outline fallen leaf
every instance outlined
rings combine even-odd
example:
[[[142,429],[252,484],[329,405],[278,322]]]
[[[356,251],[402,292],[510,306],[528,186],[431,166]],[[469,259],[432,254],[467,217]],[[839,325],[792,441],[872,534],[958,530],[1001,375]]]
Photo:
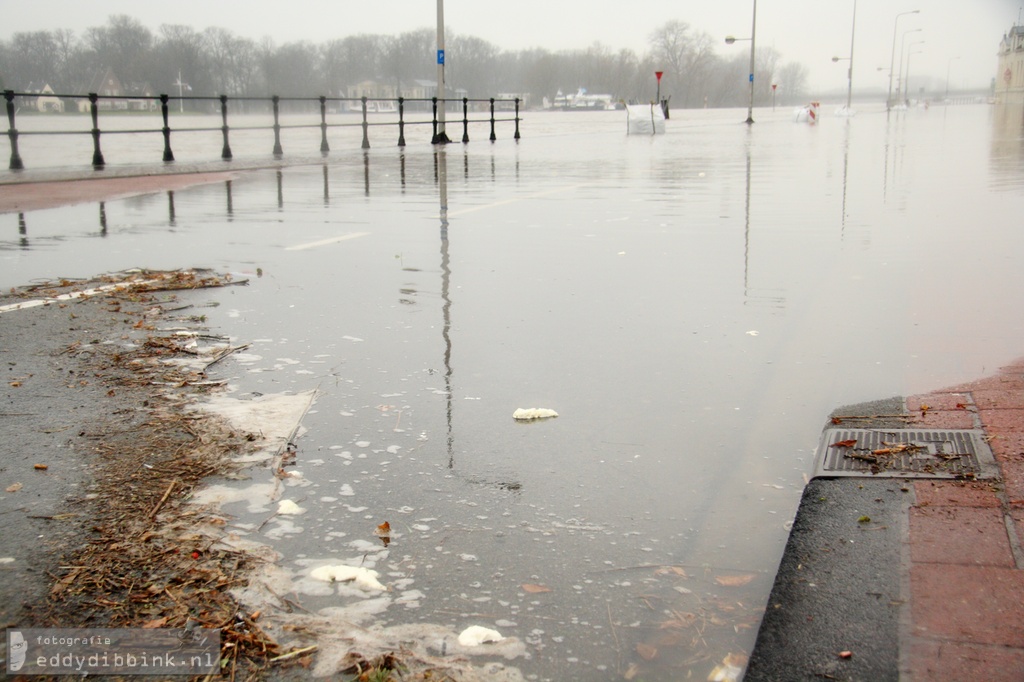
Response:
[[[831,447],[852,447],[857,443],[857,439],[849,439],[847,440],[839,441],[832,444],[831,443]]]
[[[46,470],[48,469],[48,465],[44,464],[37,464],[39,463],[35,464],[33,468],[36,470]]]
[[[374,532],[377,537],[389,536],[391,530],[389,522],[386,521],[381,524],[377,526]]]
[[[956,406],[957,409],[967,409],[967,405],[964,403],[957,403]]]
[[[167,617],[163,617],[158,619],[152,620],[147,622],[142,625],[142,629],[156,629],[161,628],[167,623],[168,619]]]
[[[23,384],[19,381],[11,381],[9,385],[14,388],[21,387],[22,385]]]
[[[657,657],[658,651],[656,647],[641,642],[636,644],[636,652],[645,660],[650,661]]]
[[[842,659],[851,659],[853,655],[852,651],[848,651],[845,651],[839,652],[838,656]]]
[[[524,591],[528,593],[534,594],[552,592],[551,588],[543,585],[537,584],[522,584],[521,586]]]
[[[864,516],[859,517],[857,521],[862,524],[869,523],[871,522],[871,518],[866,515],[862,515]]]
[[[715,581],[718,585],[734,587],[746,585],[752,581],[756,574],[742,574],[744,575],[728,576],[716,576]]]
[[[628,681],[634,679],[639,672],[639,668],[635,663],[630,665],[626,672],[623,674],[623,678]]]
[[[6,491],[11,493],[16,492],[22,489],[23,484],[19,482],[6,487]]]

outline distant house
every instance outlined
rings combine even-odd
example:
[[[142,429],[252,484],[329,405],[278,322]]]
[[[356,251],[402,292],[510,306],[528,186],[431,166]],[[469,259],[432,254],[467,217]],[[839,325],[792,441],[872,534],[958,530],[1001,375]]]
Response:
[[[57,97],[48,83],[42,89],[39,96],[36,101],[36,108],[42,113],[64,113],[64,102]]]
[[[126,86],[109,67],[104,70],[96,72],[87,85],[86,93],[97,93],[100,97],[97,102],[98,109],[112,111],[156,111],[159,107],[158,101],[154,98],[154,93],[148,83],[133,83]],[[89,112],[91,104],[87,99],[78,99],[78,108],[80,112]]]
[[[999,45],[997,75],[995,86],[995,95],[998,100],[1009,103],[1024,103],[1024,26],[1015,25],[1003,37]]]

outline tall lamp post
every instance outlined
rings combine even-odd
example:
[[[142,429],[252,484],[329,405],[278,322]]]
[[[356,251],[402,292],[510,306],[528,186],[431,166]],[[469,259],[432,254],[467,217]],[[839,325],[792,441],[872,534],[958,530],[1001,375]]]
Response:
[[[914,10],[897,14],[894,23],[894,28],[890,67],[889,72],[889,87],[887,99],[887,111],[891,108],[892,100],[892,95],[893,73],[895,65],[894,61],[897,29],[898,22],[900,17],[909,14],[916,14],[920,13],[920,10]]]
[[[444,74],[445,58],[444,19],[443,0],[437,0],[437,73],[438,123],[437,132],[432,141],[433,144],[444,144],[450,142],[445,131],[445,78]]]
[[[960,56],[956,56],[949,58],[947,66],[946,84],[945,91],[945,96],[944,100],[946,104],[948,104],[949,92],[949,86],[951,62],[960,58]]]
[[[849,61],[848,72],[848,94],[846,107],[847,115],[851,115],[852,87],[852,79],[854,48],[854,43],[856,19],[856,14],[857,0],[854,0],[852,25],[851,32],[851,41]]]
[[[922,50],[909,50],[907,55],[906,64],[906,70],[903,91],[904,98],[909,101],[909,86],[910,64],[910,59],[913,54],[918,54],[922,52]],[[918,41],[920,42],[911,43],[908,47],[912,48],[916,45],[922,44],[926,41]]]
[[[748,40],[751,42],[750,53],[749,74],[748,78],[749,82],[749,99],[747,124],[754,123],[752,115],[754,96],[755,49],[756,35],[756,10],[757,0],[753,0],[753,14],[751,36],[749,39],[743,38],[736,38],[730,35],[725,38],[725,43],[731,45],[738,41],[743,41]]]
[[[905,39],[907,34],[909,33],[922,31],[924,29],[919,28],[915,29],[911,29],[903,33],[901,39],[901,60],[897,76],[898,80],[897,85],[897,100],[902,101],[901,93],[903,86],[902,76],[903,72],[905,49]]]

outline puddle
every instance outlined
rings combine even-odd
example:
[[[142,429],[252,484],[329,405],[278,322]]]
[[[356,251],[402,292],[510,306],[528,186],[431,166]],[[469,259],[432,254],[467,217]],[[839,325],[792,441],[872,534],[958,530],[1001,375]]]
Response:
[[[243,599],[277,618],[285,643],[307,628],[324,644],[313,672],[328,674],[352,644],[369,652],[410,640],[425,657],[464,652],[494,673],[541,681],[577,678],[698,679],[739,666],[750,650],[825,416],[836,406],[929,390],[982,376],[1021,354],[1024,322],[1004,311],[1024,307],[1024,277],[1015,257],[1024,245],[1014,218],[1024,212],[1019,144],[987,107],[934,108],[893,118],[862,108],[856,119],[797,125],[782,111],[744,127],[745,110],[676,113],[665,136],[629,138],[616,114],[529,113],[522,141],[370,151],[333,155],[326,164],[247,174],[230,183],[174,192],[172,214],[165,194],[106,204],[101,225],[94,205],[0,217],[0,282],[11,286],[42,277],[94,275],[97,268],[204,266],[249,276],[249,286],[208,293],[208,306],[184,312],[246,347],[213,368],[233,389],[218,404],[244,429],[273,439],[243,480],[218,481],[197,499],[223,506],[230,542],[272,555]],[[314,570],[341,566],[374,572],[386,591],[315,579]],[[458,635],[473,625],[499,632],[505,639],[458,651]],[[519,408],[553,409],[558,418],[515,420]],[[386,521],[388,544],[375,531]]]

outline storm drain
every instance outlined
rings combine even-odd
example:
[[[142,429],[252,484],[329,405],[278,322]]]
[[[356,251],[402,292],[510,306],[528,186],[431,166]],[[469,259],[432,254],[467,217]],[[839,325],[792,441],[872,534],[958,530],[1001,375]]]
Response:
[[[991,450],[984,439],[984,433],[976,430],[850,429],[826,429],[823,434],[816,457],[815,477],[871,476],[958,479],[998,478],[998,471]]]

